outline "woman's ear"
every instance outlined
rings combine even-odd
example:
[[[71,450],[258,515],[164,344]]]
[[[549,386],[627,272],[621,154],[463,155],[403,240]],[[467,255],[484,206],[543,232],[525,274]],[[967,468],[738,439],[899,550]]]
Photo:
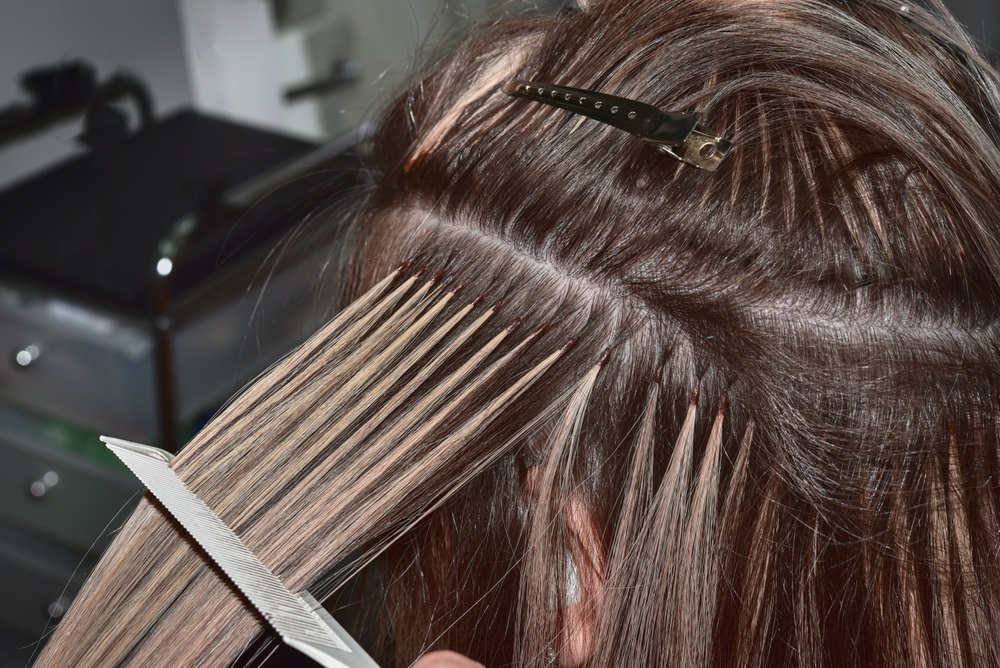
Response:
[[[569,543],[564,566],[565,580],[562,587],[564,594],[563,617],[558,648],[554,648],[557,659],[554,665],[563,668],[572,668],[583,665],[591,656],[593,648],[593,639],[599,614],[603,604],[603,553],[594,517],[583,501],[582,496],[578,493],[573,495],[564,510],[564,519],[569,535]],[[537,501],[542,473],[538,467],[530,467],[523,484],[524,491],[529,498]]]
[[[570,533],[570,550],[567,555],[565,591],[566,599],[562,633],[562,645],[558,654],[558,666],[569,668],[582,665],[588,661],[593,651],[593,637],[603,601],[603,584],[602,551],[593,516],[578,495],[574,497],[567,507],[565,520]]]

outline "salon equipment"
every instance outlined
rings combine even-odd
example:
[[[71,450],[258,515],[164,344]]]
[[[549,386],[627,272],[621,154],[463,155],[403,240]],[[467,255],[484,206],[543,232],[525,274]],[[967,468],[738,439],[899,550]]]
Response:
[[[0,398],[41,413],[53,413],[88,428],[111,430],[173,449],[179,445],[178,429],[208,412],[264,366],[307,335],[321,320],[322,313],[312,312],[317,275],[308,275],[305,256],[312,256],[314,271],[327,259],[315,257],[316,237],[276,249],[275,245],[321,198],[329,201],[356,183],[355,158],[336,155],[338,147],[316,154],[312,144],[183,111],[115,146],[85,154],[0,194],[0,351],[10,357],[0,369]],[[93,378],[104,379],[99,393],[93,390]]]
[[[313,332],[328,316],[339,290],[330,251],[336,248],[340,218],[329,213],[321,224],[299,232],[296,226],[321,202],[328,211],[357,189],[360,177],[352,147],[366,131],[323,147],[184,110],[109,146],[87,152],[0,193],[0,591],[0,668],[25,665],[44,630],[60,618],[120,523],[140,497],[140,488],[96,437],[107,430],[174,450],[242,385]]]
[[[190,490],[168,465],[174,456],[162,450],[109,437],[100,437],[108,446],[177,520],[259,612],[285,642],[326,668],[379,668],[376,664],[351,637],[308,592],[293,594],[259,560],[221,518]]]

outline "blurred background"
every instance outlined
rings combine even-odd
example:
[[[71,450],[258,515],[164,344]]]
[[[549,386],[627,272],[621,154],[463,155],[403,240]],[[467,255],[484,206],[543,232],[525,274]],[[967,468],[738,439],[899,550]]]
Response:
[[[399,87],[423,50],[488,12],[557,11],[562,0],[0,0],[0,668],[26,665],[45,635],[62,616],[116,527],[140,497],[139,486],[96,440],[103,433],[176,450],[238,388],[318,328],[336,301],[337,214],[363,182],[356,150],[381,104]],[[949,0],[953,11],[992,55],[1000,45],[1000,0]],[[323,228],[297,232],[320,204],[325,210]]]

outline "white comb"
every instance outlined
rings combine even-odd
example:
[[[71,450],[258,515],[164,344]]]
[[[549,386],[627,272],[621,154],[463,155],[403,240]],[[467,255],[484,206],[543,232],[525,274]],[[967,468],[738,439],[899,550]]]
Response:
[[[218,515],[190,490],[168,465],[174,456],[160,449],[102,435],[101,440],[108,446],[177,520],[263,616],[286,644],[305,654],[326,668],[379,668],[377,664],[308,592],[294,594],[267,568]]]

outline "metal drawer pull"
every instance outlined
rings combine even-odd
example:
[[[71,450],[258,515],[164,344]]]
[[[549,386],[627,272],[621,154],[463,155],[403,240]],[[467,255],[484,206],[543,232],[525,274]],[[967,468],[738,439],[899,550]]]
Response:
[[[36,344],[29,344],[17,352],[14,357],[15,363],[17,367],[24,369],[30,366],[39,358],[41,350]]]
[[[31,483],[29,490],[30,494],[34,497],[39,498],[43,497],[48,491],[51,488],[58,484],[60,477],[56,471],[47,471],[42,478]]]

